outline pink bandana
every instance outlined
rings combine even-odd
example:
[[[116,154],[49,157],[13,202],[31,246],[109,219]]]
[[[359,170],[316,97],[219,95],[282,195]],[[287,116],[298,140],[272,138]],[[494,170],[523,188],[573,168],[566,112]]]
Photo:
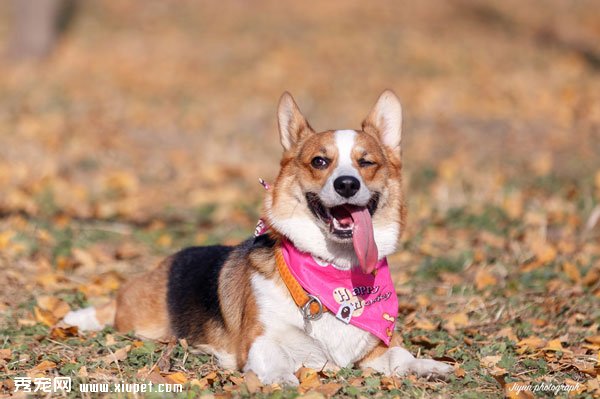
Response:
[[[311,295],[315,296],[339,319],[369,332],[381,339],[385,344],[389,346],[398,311],[398,301],[386,259],[378,260],[374,274],[364,274],[359,268],[354,267],[349,270],[339,270],[332,266],[314,258],[309,254],[301,252],[287,240],[283,239],[281,248],[283,256],[291,273],[304,289]]]

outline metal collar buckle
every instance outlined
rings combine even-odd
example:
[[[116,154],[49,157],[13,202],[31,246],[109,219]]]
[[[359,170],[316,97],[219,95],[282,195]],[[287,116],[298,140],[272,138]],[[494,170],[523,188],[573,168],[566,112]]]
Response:
[[[313,321],[321,318],[323,314],[323,306],[321,302],[318,297],[312,295],[308,295],[308,301],[301,307],[301,312],[305,320],[309,320]],[[311,313],[311,304],[315,302],[318,306],[318,311],[314,314]]]

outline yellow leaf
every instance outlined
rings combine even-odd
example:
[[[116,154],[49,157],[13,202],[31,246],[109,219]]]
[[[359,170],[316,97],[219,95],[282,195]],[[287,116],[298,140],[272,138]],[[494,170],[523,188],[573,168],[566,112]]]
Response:
[[[75,326],[72,326],[68,327],[53,327],[50,333],[50,337],[54,339],[64,339],[68,337],[73,337],[78,335],[78,328]]]
[[[303,390],[307,390],[313,388],[315,388],[321,385],[320,379],[316,370],[304,367],[301,367],[296,374],[300,382],[300,386]]]
[[[511,219],[516,219],[521,217],[523,213],[523,198],[520,192],[516,191],[512,191],[511,193],[507,195],[505,199],[504,198],[503,208],[507,214]]]
[[[551,245],[547,243],[543,244],[536,245],[533,249],[537,260],[540,264],[544,264],[549,263],[555,260],[557,255],[557,250]]]
[[[0,234],[0,250],[7,248],[14,235],[14,232],[10,231],[5,231],[1,233]]]
[[[327,383],[315,389],[318,392],[328,397],[331,397],[335,395],[342,387],[342,385],[338,383]]]
[[[93,257],[90,253],[79,248],[75,248],[72,250],[72,254],[75,261],[80,265],[87,268],[92,269],[96,266],[96,263]]]
[[[186,376],[183,372],[176,372],[165,376],[166,380],[173,384],[185,384],[188,380]]]
[[[159,236],[159,237],[156,241],[157,245],[161,246],[162,247],[170,247],[172,244],[172,238],[170,235],[166,234],[163,234]]]
[[[430,304],[430,300],[426,295],[420,294],[421,295],[417,295],[416,299],[417,303],[420,307],[426,307]]]
[[[594,267],[589,270],[584,278],[583,277],[582,283],[586,286],[591,286],[593,285],[600,280],[600,270],[596,267]]]
[[[111,346],[115,344],[116,344],[116,340],[115,340],[113,335],[111,334],[107,334],[105,337],[106,342],[105,343],[106,346]]]
[[[518,340],[518,339],[516,335],[511,327],[507,327],[498,331],[498,332],[495,337],[505,337],[515,342]]]
[[[530,337],[521,340],[516,344],[519,346],[525,346],[533,348],[538,349],[546,345],[546,341],[538,337]]]
[[[56,363],[52,362],[53,361],[44,360],[33,368],[33,371],[44,371],[56,368]]]
[[[235,384],[236,385],[242,385],[244,383],[244,379],[241,377],[233,376],[233,375],[229,377],[229,380]]]
[[[249,393],[253,394],[260,391],[262,384],[255,373],[250,371],[245,373],[244,377],[247,388],[249,392]]]
[[[49,312],[57,319],[61,319],[71,310],[69,305],[65,302],[55,297],[51,296],[41,296],[37,298],[38,306],[42,309]]]
[[[455,331],[458,328],[463,328],[469,324],[469,320],[467,314],[463,312],[454,314],[448,316],[444,325],[445,329],[451,332]]]
[[[532,392],[528,390],[524,390],[527,384],[528,383],[522,382],[511,382],[506,384],[505,389],[505,397],[511,399],[526,399],[535,398]]]
[[[593,335],[595,336],[591,336],[585,337],[585,341],[586,341],[590,343],[600,345],[600,335]]]
[[[109,364],[112,362],[118,363],[118,361],[122,361],[126,359],[127,359],[127,355],[131,348],[131,345],[127,345],[127,346],[119,349],[114,352],[100,358],[100,360],[107,364]]]
[[[493,356],[486,356],[482,358],[481,357],[480,363],[483,367],[490,368],[494,367],[502,358],[503,357],[499,355],[495,355]]]
[[[485,269],[480,269],[477,273],[475,277],[475,281],[476,289],[481,291],[487,287],[492,286],[496,286],[498,282],[497,278],[491,273]]]
[[[11,349],[0,349],[0,359],[6,360],[10,360],[12,357],[12,353]]]
[[[299,399],[323,399],[325,398],[324,395],[319,392],[315,391],[310,391],[306,393],[298,396],[296,397]]]
[[[46,325],[47,326],[51,327],[55,325],[58,320],[53,316],[51,312],[41,309],[38,306],[34,307],[34,314],[36,321]]]
[[[581,280],[581,275],[579,269],[573,263],[569,262],[565,262],[563,265],[563,271],[567,276],[569,279],[578,284]]]
[[[535,155],[531,163],[531,166],[535,174],[539,176],[543,176],[548,174],[551,170],[553,166],[553,155],[549,152],[540,152]]]
[[[203,379],[192,379],[190,382],[190,386],[196,386],[203,390],[209,387],[210,386],[206,378],[201,378]]]
[[[545,351],[559,351],[563,352],[572,353],[570,350],[563,348],[561,341],[559,339],[556,339],[548,341],[547,345],[542,349]]]
[[[429,331],[437,330],[437,326],[427,319],[420,319],[416,321],[415,326],[416,328]]]
[[[80,377],[88,377],[89,374],[86,366],[83,366],[78,370],[77,375]]]
[[[542,348],[546,345],[546,341],[538,337],[531,337],[520,340],[517,344],[518,348],[517,353],[521,354],[527,352],[534,351]]]

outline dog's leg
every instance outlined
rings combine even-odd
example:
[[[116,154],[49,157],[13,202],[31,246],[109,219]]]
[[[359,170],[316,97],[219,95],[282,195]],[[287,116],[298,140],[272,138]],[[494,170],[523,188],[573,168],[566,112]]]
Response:
[[[430,359],[417,359],[408,351],[400,346],[401,342],[400,336],[396,334],[393,339],[389,348],[381,344],[358,363],[361,368],[371,368],[378,372],[387,375],[393,375],[402,376],[407,374],[414,373],[420,376],[431,377],[444,377],[450,374],[454,368],[448,364]]]
[[[271,384],[275,383],[296,386],[300,382],[294,374],[297,368],[295,363],[292,359],[277,342],[264,336],[261,336],[255,340],[250,349],[248,356],[248,360],[244,368],[244,372],[253,371],[258,377],[263,384]]]

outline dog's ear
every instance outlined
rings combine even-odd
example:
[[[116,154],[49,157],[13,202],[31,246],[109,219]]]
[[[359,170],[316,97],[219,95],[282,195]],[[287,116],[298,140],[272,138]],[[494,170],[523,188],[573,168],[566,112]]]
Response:
[[[284,92],[280,99],[278,109],[278,122],[281,144],[286,151],[293,147],[303,136],[314,132],[303,115],[290,93]]]
[[[363,122],[362,126],[364,131],[369,126],[375,129],[382,143],[395,151],[400,151],[402,116],[402,110],[400,102],[397,96],[389,88],[382,93],[367,117]]]

